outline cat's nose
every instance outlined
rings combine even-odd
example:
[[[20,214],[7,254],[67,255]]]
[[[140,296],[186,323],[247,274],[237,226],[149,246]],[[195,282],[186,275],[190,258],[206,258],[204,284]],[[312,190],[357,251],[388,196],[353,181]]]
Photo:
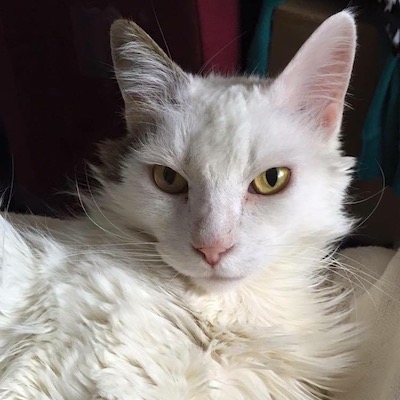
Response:
[[[218,246],[213,246],[211,247],[205,247],[197,248],[197,250],[203,254],[204,258],[209,265],[213,268],[218,264],[222,257],[229,249],[228,247]]]

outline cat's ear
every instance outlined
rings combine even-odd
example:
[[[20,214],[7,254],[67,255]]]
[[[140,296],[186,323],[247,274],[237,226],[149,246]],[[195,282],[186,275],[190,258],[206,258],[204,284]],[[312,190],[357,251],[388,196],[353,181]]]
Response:
[[[344,11],[334,15],[321,24],[301,48],[286,68],[276,80],[273,85],[276,91],[277,101],[290,107],[292,111],[300,113],[312,122],[316,123],[329,135],[337,134],[340,128],[345,98],[349,83],[355,54],[356,42],[356,29],[354,19],[350,12]]]
[[[141,118],[150,118],[172,104],[177,103],[180,92],[188,77],[163,51],[149,35],[133,22],[128,20],[117,20],[112,24],[110,32],[111,49],[115,73],[126,107],[126,116],[128,124],[136,122],[140,122]]]

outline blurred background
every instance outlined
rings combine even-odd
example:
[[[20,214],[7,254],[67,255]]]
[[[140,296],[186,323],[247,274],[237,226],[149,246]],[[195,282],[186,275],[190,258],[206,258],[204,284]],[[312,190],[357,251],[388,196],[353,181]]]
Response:
[[[352,197],[347,206],[360,218],[360,227],[350,240],[352,244],[378,244],[392,246],[400,240],[400,168],[398,164],[400,128],[400,97],[399,36],[400,2],[396,0],[378,1],[304,0],[114,0],[49,0],[21,1],[1,0],[0,12],[0,181],[6,204],[12,211],[45,215],[67,216],[76,206],[74,198],[66,194],[73,181],[85,175],[85,160],[95,161],[95,143],[103,139],[120,137],[125,131],[122,113],[123,104],[112,71],[109,44],[109,26],[119,16],[132,19],[148,32],[185,70],[195,73],[219,72],[224,74],[247,73],[276,76],[317,26],[332,14],[350,6],[356,12],[358,21],[359,46],[344,125],[343,136],[345,152],[360,159],[357,175],[351,190]]]

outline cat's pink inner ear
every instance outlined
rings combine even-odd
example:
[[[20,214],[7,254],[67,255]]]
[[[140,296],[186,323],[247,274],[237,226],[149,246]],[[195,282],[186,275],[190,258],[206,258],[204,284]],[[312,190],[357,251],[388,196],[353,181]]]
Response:
[[[291,112],[297,112],[322,127],[327,128],[327,135],[338,133],[340,126],[346,92],[348,88],[354,57],[356,42],[355,22],[351,14],[347,12],[341,12],[329,18],[313,33],[276,81],[278,100],[285,107],[290,108]]]
[[[342,106],[336,103],[333,103],[333,102],[328,104],[322,112],[321,123],[322,126],[327,129],[329,133],[334,130],[338,128],[339,122],[341,121],[342,111]]]

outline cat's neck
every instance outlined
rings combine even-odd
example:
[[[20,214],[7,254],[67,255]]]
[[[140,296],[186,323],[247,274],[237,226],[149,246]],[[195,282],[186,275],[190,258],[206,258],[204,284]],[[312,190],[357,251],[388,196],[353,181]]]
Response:
[[[132,273],[140,273],[155,285],[167,290],[189,304],[191,308],[204,314],[208,320],[220,323],[229,323],[241,319],[241,323],[278,323],[283,314],[287,320],[289,314],[292,315],[294,323],[298,324],[299,320],[306,321],[314,311],[322,297],[318,299],[315,296],[316,288],[321,288],[327,281],[326,275],[327,263],[324,258],[328,253],[321,248],[306,245],[301,252],[289,254],[283,259],[277,260],[274,264],[255,274],[235,284],[228,284],[224,287],[206,289],[195,286],[190,279],[177,273],[173,268],[160,259],[154,263],[154,258],[136,257],[135,253],[143,254],[149,251],[151,255],[156,253],[155,245],[150,236],[132,228],[128,229],[119,225],[100,214],[76,220],[72,229],[79,236],[74,239],[84,242],[87,246],[102,247],[109,249],[115,256],[116,263],[120,259],[126,260],[128,255],[132,269]]]
[[[309,257],[280,261],[260,272],[249,277],[241,283],[223,291],[206,291],[193,288],[188,291],[186,296],[193,308],[201,310],[207,314],[207,319],[223,325],[232,323],[269,325],[290,324],[307,326],[307,321],[319,312],[325,298],[329,296],[329,291],[338,290],[329,282],[327,274],[321,273],[323,269],[327,270],[327,264],[320,258],[321,252],[310,252]],[[305,270],[309,270],[307,274],[303,274]]]

